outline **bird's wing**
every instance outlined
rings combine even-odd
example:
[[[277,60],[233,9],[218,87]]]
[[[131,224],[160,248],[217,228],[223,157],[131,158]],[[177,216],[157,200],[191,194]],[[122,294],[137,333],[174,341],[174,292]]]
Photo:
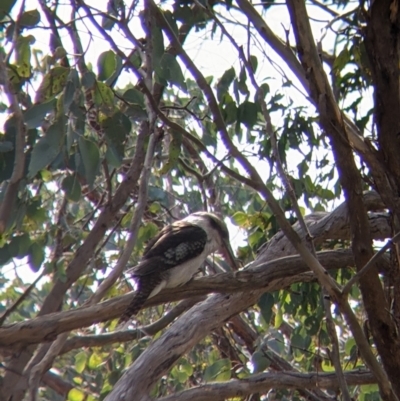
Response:
[[[156,272],[161,272],[167,270],[187,261],[199,255],[203,252],[207,239],[207,234],[201,227],[185,222],[180,221],[164,228],[147,246],[144,252],[143,258],[139,264],[126,272],[135,277],[147,275]]]

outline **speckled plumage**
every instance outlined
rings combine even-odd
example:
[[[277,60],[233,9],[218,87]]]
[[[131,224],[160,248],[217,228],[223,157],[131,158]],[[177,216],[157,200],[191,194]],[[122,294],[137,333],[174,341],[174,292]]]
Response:
[[[137,283],[137,290],[130,304],[120,318],[120,322],[125,322],[139,311],[147,299],[155,295],[163,288],[171,288],[184,284],[190,280],[200,267],[208,255],[220,249],[225,249],[230,259],[234,260],[233,254],[229,244],[229,235],[225,224],[213,214],[204,212],[196,212],[183,219],[163,228],[160,232],[146,247],[142,258],[139,264],[127,272]]]

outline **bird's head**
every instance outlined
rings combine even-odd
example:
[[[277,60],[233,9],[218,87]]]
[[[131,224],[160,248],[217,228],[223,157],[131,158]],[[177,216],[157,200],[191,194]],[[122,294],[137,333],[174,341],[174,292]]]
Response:
[[[229,233],[226,224],[219,218],[215,214],[207,212],[195,212],[183,219],[199,226],[207,233],[208,241],[212,243],[213,247],[213,251],[219,251],[224,257],[233,270],[238,270],[239,267],[230,244],[229,237]]]

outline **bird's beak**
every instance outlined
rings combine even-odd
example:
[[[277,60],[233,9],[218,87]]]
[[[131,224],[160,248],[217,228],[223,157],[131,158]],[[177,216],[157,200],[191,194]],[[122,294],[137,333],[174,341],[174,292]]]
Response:
[[[224,240],[222,244],[221,251],[222,254],[232,269],[234,271],[240,270],[239,269],[239,265],[237,260],[234,255],[233,251],[230,244],[228,240]]]

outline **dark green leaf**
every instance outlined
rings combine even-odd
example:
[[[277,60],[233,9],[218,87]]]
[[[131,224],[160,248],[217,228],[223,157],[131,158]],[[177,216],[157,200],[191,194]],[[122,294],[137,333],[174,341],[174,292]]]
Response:
[[[274,303],[275,303],[274,298],[270,293],[264,293],[260,298],[258,304],[259,308],[260,306],[261,313],[266,323],[269,324],[272,316]]]
[[[264,371],[269,367],[271,363],[271,359],[267,357],[267,351],[263,352],[264,351],[257,351],[255,352],[254,352],[251,358],[251,362],[253,366],[253,373],[259,373]]]
[[[130,103],[137,104],[143,107],[145,106],[144,101],[144,95],[139,91],[135,89],[131,88],[132,89],[128,89],[122,96],[124,100]]]
[[[31,244],[31,245],[28,252],[28,262],[30,267],[32,271],[37,272],[40,268],[44,260],[45,255],[44,251],[43,246],[36,242],[35,242]]]
[[[10,253],[9,246],[7,244],[0,248],[0,266],[3,266],[8,263],[12,256]]]
[[[256,123],[257,122],[258,108],[256,104],[252,102],[246,101],[239,105],[239,107],[238,112],[239,116],[238,120],[242,123],[248,128],[252,128]]]
[[[33,149],[31,159],[29,165],[28,172],[28,176],[32,178],[36,175],[36,173],[47,166],[54,161],[60,150],[64,136],[63,126],[58,123],[54,123],[48,130],[45,137],[43,137],[38,141]]]
[[[99,170],[100,161],[100,157],[99,150],[97,146],[94,142],[87,139],[83,137],[80,137],[78,143],[79,141],[79,148],[85,170],[85,176],[89,186],[92,187],[96,176]]]
[[[1,21],[9,15],[10,15],[12,7],[13,7],[16,2],[16,0],[1,0],[0,5],[0,21]]]
[[[35,10],[30,10],[23,13],[19,21],[20,26],[25,27],[31,27],[29,28],[36,26],[40,21],[40,14],[38,10],[34,9]]]
[[[179,36],[179,30],[173,13],[170,12],[172,11],[167,10],[165,12],[164,10],[164,15],[170,26],[174,32],[177,37]]]
[[[168,154],[168,159],[167,161],[158,172],[158,174],[163,175],[167,173],[173,168],[177,165],[179,158],[181,150],[182,138],[182,134],[179,132],[171,131],[172,139],[169,145]]]
[[[233,67],[231,67],[231,68],[224,72],[224,73],[220,80],[218,81],[217,86],[217,97],[220,102],[222,98],[222,97],[228,90],[232,82],[235,77],[235,71]]]
[[[254,73],[255,73],[257,69],[258,63],[257,57],[253,55],[251,55],[250,58],[250,63],[252,67]]]
[[[209,366],[205,369],[203,378],[205,382],[216,381],[228,381],[231,377],[231,361],[228,359],[221,359]]]
[[[97,61],[98,74],[98,78],[100,81],[104,81],[110,77],[115,71],[117,66],[116,55],[111,49],[100,54]]]
[[[107,160],[111,165],[115,167],[119,167],[124,157],[125,145],[126,139],[130,133],[131,127],[131,123],[127,117],[123,114],[117,111],[112,117],[108,118],[104,121],[102,125],[105,133],[107,144],[107,151],[106,156]]]
[[[24,118],[27,128],[34,128],[39,127],[42,123],[47,114],[54,110],[56,105],[56,99],[51,99],[42,103],[38,103],[34,105],[24,112]]]
[[[80,200],[81,196],[81,186],[78,179],[76,175],[69,175],[63,179],[61,186],[63,190],[66,194],[68,199],[72,201],[77,202]]]
[[[164,40],[161,28],[155,22],[152,26],[151,30],[152,48],[152,58],[153,66],[155,67],[159,65],[160,61],[164,54]]]
[[[96,77],[94,73],[90,71],[89,71],[85,73],[82,78],[82,84],[86,90],[93,87],[96,81]]]
[[[180,66],[178,62],[175,57],[168,53],[164,53],[160,61],[159,68],[156,67],[156,71],[159,77],[178,87],[184,91],[188,90],[187,89],[184,77]]]
[[[9,245],[9,250],[12,257],[21,258],[23,258],[27,254],[29,249],[31,245],[31,241],[29,235],[30,234],[21,234],[23,235],[18,235],[12,238],[12,239]]]
[[[64,114],[68,113],[72,102],[74,98],[76,90],[76,86],[72,80],[68,80],[68,81],[64,89],[63,104],[63,110]]]

